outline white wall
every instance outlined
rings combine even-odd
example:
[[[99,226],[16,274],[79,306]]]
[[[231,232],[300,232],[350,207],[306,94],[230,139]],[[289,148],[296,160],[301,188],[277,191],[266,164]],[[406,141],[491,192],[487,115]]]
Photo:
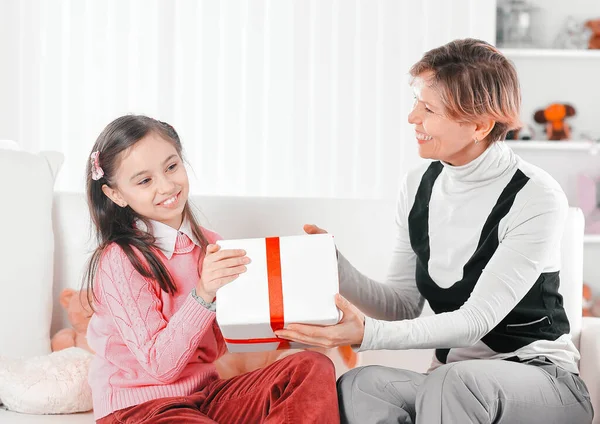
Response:
[[[56,183],[59,190],[82,190],[84,165],[95,137],[110,120],[124,113],[146,113],[172,123],[179,132],[196,175],[194,192],[205,194],[387,198],[395,196],[398,177],[418,160],[411,129],[405,121],[412,99],[407,83],[407,69],[428,49],[460,37],[473,36],[493,41],[495,8],[494,0],[434,0],[412,1],[382,0],[233,0],[211,1],[181,0],[0,0],[0,19],[10,23],[0,46],[0,57],[13,57],[8,67],[0,67],[0,81],[9,94],[0,96],[0,138],[15,138],[28,150],[54,149],[67,153],[65,165]]]
[[[18,78],[18,54],[19,44],[16,37],[18,30],[18,20],[14,19],[18,16],[18,9],[16,1],[12,1],[0,0],[0,139],[6,139],[15,140],[19,136],[17,123],[18,117],[19,86],[15,83]]]

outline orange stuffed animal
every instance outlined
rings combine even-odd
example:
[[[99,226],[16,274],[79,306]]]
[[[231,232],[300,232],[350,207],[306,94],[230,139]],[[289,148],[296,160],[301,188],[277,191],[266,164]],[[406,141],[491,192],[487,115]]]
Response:
[[[539,123],[546,124],[546,134],[548,140],[567,140],[571,138],[571,133],[569,124],[565,122],[565,118],[576,115],[574,107],[568,104],[554,103],[543,109],[536,111],[534,115],[534,120]]]
[[[57,351],[72,347],[79,347],[88,351],[94,353],[88,345],[86,337],[87,329],[88,325],[93,313],[92,309],[89,304],[88,297],[80,292],[72,289],[64,289],[60,295],[60,301],[61,305],[67,312],[69,321],[73,328],[64,328],[57,332],[51,339],[51,345],[52,351]]]
[[[591,289],[589,285],[585,283],[583,284],[582,303],[582,316],[586,317],[588,316],[592,316],[592,311],[591,311],[593,304],[593,298]]]
[[[300,351],[292,349],[284,349],[282,350],[259,352],[233,353],[227,353],[218,359],[215,363],[218,373],[221,378],[226,379],[267,366],[278,360]],[[358,361],[357,353],[349,346],[342,346],[335,349],[315,348],[308,349],[320,352],[328,356],[334,363],[339,374],[346,370],[343,368],[352,369],[357,365]],[[337,367],[341,365],[341,369]],[[341,362],[336,359],[341,359]]]
[[[583,303],[582,314],[585,317],[600,317],[600,297],[593,295],[591,287],[587,283],[583,283],[583,294],[582,299]]]
[[[586,22],[585,26],[592,31],[589,42],[588,47],[590,49],[600,49],[600,19],[596,19],[594,20],[590,20]]]

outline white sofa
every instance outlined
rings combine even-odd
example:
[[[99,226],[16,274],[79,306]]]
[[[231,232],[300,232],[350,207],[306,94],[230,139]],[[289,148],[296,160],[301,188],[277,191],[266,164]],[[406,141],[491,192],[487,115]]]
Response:
[[[255,237],[300,234],[304,223],[315,223],[333,233],[339,248],[357,268],[373,278],[384,279],[392,246],[394,202],[378,200],[358,200],[277,198],[193,197],[193,202],[199,210],[199,216],[203,225],[216,231],[226,238]],[[583,216],[579,210],[571,208],[563,242],[563,270],[561,275],[563,287],[568,287],[565,303],[572,325],[572,334],[582,353],[580,366],[582,375],[592,393],[595,408],[600,412],[600,319],[592,318],[581,319]],[[79,193],[56,193],[54,199],[53,224],[55,239],[54,285],[54,300],[64,287],[80,288],[83,266],[93,245],[84,195]],[[432,351],[379,351],[360,354],[360,364],[374,363],[425,371],[430,363]],[[29,416],[0,410],[0,423],[93,423],[93,417],[90,413],[67,416]],[[55,300],[52,324],[52,335],[57,329],[69,325],[60,305]],[[597,417],[594,423],[600,423]]]

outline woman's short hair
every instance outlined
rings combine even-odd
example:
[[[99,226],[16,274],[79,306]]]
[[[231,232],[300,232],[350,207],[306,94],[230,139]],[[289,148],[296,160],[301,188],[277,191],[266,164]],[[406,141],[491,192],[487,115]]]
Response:
[[[457,122],[470,123],[479,122],[483,119],[493,119],[496,124],[488,136],[490,142],[504,139],[508,131],[520,128],[522,124],[520,120],[521,93],[516,70],[511,62],[497,49],[485,41],[470,38],[456,40],[427,52],[410,70],[410,75],[414,78],[429,70],[433,73],[432,86],[441,96],[446,116]]]

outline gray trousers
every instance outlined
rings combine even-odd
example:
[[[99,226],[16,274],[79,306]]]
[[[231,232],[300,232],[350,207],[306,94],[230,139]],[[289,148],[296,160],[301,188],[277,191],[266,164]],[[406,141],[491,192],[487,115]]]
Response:
[[[589,394],[584,382],[579,377],[543,360],[535,359],[524,363],[501,360],[469,360],[444,365],[427,374],[381,366],[367,366],[349,371],[338,379],[338,394],[342,423],[370,424],[374,423],[445,424],[493,423],[498,424],[585,424],[592,423],[593,412]]]

